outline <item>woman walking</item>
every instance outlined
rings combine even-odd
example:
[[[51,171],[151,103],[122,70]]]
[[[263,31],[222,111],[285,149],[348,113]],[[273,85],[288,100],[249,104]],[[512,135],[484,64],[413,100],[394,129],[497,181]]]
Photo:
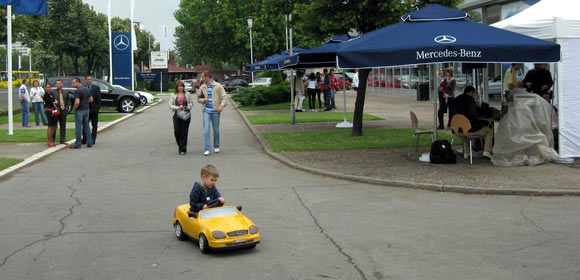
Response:
[[[317,81],[316,77],[314,73],[309,74],[307,90],[308,97],[309,111],[311,112],[315,110],[316,100],[316,87]]]
[[[51,89],[51,84],[47,83],[44,88],[44,93],[43,97],[44,103],[44,107],[46,108],[47,116],[48,127],[47,132],[47,145],[50,147],[54,147],[57,145],[54,143],[55,139],[55,135],[58,123],[60,112],[58,105],[58,101],[56,99],[54,94]]]
[[[442,82],[439,89],[439,103],[438,118],[439,124],[438,129],[444,129],[443,122],[444,124],[444,114],[448,112],[448,117],[447,128],[450,128],[451,117],[452,113],[450,107],[451,102],[454,98],[454,93],[456,85],[456,81],[453,76],[453,69],[448,67],[445,71],[445,77]]]
[[[41,120],[39,116],[39,113],[42,119],[42,123],[43,125],[47,125],[47,118],[44,111],[44,99],[43,101],[44,90],[43,88],[39,86],[39,84],[38,80],[34,80],[32,85],[33,85],[31,89],[30,88],[31,101],[33,106],[33,110],[35,118],[36,126],[39,126]]]
[[[180,155],[185,155],[187,151],[187,146],[188,132],[191,119],[191,114],[190,112],[193,106],[193,99],[191,95],[185,91],[185,86],[182,80],[177,80],[176,87],[174,92],[169,99],[169,108],[174,112],[173,116],[174,134],[176,142],[178,146],[178,151]]]

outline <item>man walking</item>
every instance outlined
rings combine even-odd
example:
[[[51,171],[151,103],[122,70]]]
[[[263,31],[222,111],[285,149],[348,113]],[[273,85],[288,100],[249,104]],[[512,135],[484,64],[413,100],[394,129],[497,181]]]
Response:
[[[206,71],[202,73],[202,78],[204,83],[197,91],[198,98],[197,99],[203,106],[202,112],[203,116],[203,127],[205,139],[205,149],[204,156],[209,156],[211,147],[210,136],[210,122],[213,128],[214,140],[214,152],[219,154],[219,127],[220,115],[227,103],[227,97],[226,92],[221,84],[213,80],[211,74]]]
[[[70,101],[68,95],[63,88],[63,81],[59,79],[56,82],[56,88],[54,91],[54,95],[57,101],[57,105],[60,110],[60,114],[58,117],[58,124],[60,127],[60,144],[66,144],[66,125],[68,113],[68,106]],[[56,139],[53,139],[53,142],[56,142]]]
[[[20,99],[21,99],[22,115],[22,126],[25,127],[30,127],[29,122],[29,106],[31,99],[27,86],[29,82],[25,79],[24,79],[19,89]]]
[[[101,104],[101,91],[100,87],[92,83],[93,77],[91,74],[85,75],[85,86],[88,90],[93,100],[89,105],[89,120],[92,129],[91,133],[93,145],[96,143],[97,132],[98,126],[98,119],[99,111]],[[82,145],[87,143],[86,139],[83,134]]]
[[[92,97],[89,92],[87,88],[83,87],[79,78],[75,77],[72,81],[72,86],[77,89],[74,94],[74,103],[73,108],[75,116],[75,133],[76,141],[74,145],[70,146],[71,149],[80,149],[82,144],[81,133],[82,129],[87,140],[87,147],[91,148],[93,144],[88,122],[89,112],[89,103],[93,102]]]

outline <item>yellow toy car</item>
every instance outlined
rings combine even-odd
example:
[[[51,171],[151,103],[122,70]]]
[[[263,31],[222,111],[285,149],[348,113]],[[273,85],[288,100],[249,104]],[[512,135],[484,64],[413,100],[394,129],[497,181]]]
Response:
[[[254,248],[260,241],[260,235],[256,226],[252,221],[241,213],[241,205],[236,208],[227,206],[212,207],[215,203],[207,203],[211,208],[200,210],[198,213],[190,212],[190,205],[186,204],[180,205],[175,208],[173,218],[173,223],[176,236],[178,240],[184,240],[188,237],[197,241],[200,249],[205,255],[212,250],[218,250],[249,247]]]

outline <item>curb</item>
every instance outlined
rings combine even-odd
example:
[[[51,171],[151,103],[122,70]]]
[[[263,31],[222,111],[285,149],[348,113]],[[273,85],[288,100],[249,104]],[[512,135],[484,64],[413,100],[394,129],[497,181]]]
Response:
[[[0,172],[0,178],[29,165],[35,162],[48,156],[49,155],[66,148],[71,144],[75,143],[75,139],[72,139],[68,141],[67,140],[66,145],[62,144],[57,145],[56,147],[48,148],[25,159],[21,162],[5,169]],[[108,129],[113,126],[142,112],[163,102],[164,101],[160,100],[159,101],[148,106],[140,109],[132,113],[126,115],[114,121],[110,122],[103,126],[99,127],[97,131],[100,132]]]
[[[448,192],[468,194],[495,195],[511,195],[534,196],[580,196],[580,190],[563,190],[547,189],[543,190],[535,189],[488,188],[468,186],[449,185],[404,181],[364,177],[355,175],[350,175],[323,170],[308,166],[295,162],[280,154],[273,152],[268,144],[244,114],[239,109],[236,103],[228,96],[233,106],[240,115],[250,130],[261,144],[265,152],[271,157],[293,168],[313,174],[320,175],[345,180],[362,183],[377,185],[415,189],[443,192]]]

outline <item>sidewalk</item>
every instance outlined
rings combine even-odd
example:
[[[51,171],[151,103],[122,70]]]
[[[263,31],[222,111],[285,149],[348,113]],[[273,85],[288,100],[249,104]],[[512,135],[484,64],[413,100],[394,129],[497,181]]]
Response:
[[[428,147],[419,148],[418,153],[407,158],[407,148],[392,148],[365,150],[294,152],[273,153],[261,136],[262,133],[329,129],[335,129],[335,123],[300,123],[295,125],[285,124],[251,125],[245,116],[253,114],[262,114],[287,111],[238,111],[250,128],[257,136],[268,154],[293,167],[318,174],[362,182],[394,186],[467,193],[542,195],[580,195],[580,165],[563,165],[550,163],[537,166],[507,167],[496,167],[488,160],[481,158],[474,158],[473,166],[459,154],[457,158],[457,164],[445,165],[436,165],[418,161],[421,153],[428,152]],[[418,117],[420,127],[429,129],[433,127],[433,101],[418,101],[414,98],[371,93],[366,96],[365,105],[365,112],[386,119],[379,121],[365,121],[364,128],[381,127],[385,128],[410,127],[409,111],[413,110]],[[347,94],[347,112],[354,111],[355,92],[350,90]],[[336,97],[338,112],[343,110],[343,99],[341,91]]]

